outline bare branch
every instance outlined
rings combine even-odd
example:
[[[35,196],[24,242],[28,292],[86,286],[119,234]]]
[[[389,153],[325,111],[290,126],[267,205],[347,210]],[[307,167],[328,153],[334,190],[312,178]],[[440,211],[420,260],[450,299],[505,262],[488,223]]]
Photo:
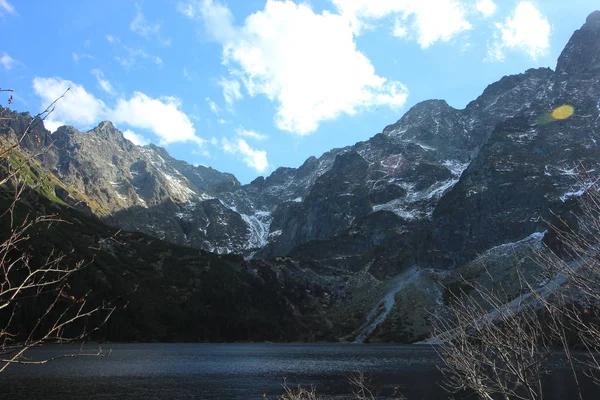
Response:
[[[6,209],[0,213],[0,293],[0,373],[12,364],[34,365],[43,364],[61,358],[81,356],[105,356],[110,353],[99,348],[97,352],[83,352],[82,346],[79,351],[40,360],[30,360],[25,356],[29,349],[51,343],[65,343],[81,341],[104,325],[116,308],[110,304],[88,305],[89,292],[84,295],[74,295],[80,291],[70,286],[71,277],[89,264],[81,260],[75,262],[71,260],[73,253],[60,253],[52,249],[45,254],[31,254],[32,240],[40,230],[49,228],[54,223],[66,223],[55,215],[49,215],[32,210],[24,214],[26,207],[22,202],[27,186],[22,177],[22,172],[31,169],[35,163],[35,158],[47,151],[49,146],[24,152],[20,148],[32,131],[54,111],[56,103],[65,96],[69,88],[43,111],[32,118],[18,138],[12,142],[0,143],[0,201],[8,202]],[[34,317],[24,321],[20,319],[24,308],[28,308]],[[5,191],[12,188],[12,194]]]

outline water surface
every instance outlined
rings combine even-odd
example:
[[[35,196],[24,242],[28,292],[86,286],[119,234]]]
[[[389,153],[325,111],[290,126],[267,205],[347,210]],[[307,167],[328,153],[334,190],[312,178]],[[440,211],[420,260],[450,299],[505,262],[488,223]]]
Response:
[[[275,398],[282,393],[283,378],[291,386],[306,386],[315,385],[319,393],[347,398],[351,391],[347,376],[358,371],[364,372],[383,397],[391,394],[394,387],[399,387],[408,399],[447,399],[449,395],[437,385],[442,379],[437,369],[438,356],[432,347],[419,345],[278,344],[117,344],[103,347],[113,349],[109,357],[77,358],[62,359],[42,366],[13,366],[0,376],[0,399],[106,399],[110,398],[129,399],[252,399]],[[558,374],[549,381],[551,399],[569,399],[568,374]],[[52,356],[74,348],[54,346],[35,350],[33,358]],[[89,345],[90,351],[97,348]]]

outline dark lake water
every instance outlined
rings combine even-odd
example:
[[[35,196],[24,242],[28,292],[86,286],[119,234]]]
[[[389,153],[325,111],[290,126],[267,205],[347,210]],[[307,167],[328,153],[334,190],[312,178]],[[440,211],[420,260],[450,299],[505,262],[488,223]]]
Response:
[[[442,378],[436,367],[438,360],[436,352],[430,346],[384,345],[303,344],[116,344],[102,347],[113,349],[110,357],[76,358],[63,359],[41,366],[12,366],[0,376],[0,398],[7,399],[223,399],[276,399],[282,392],[282,384],[284,377],[290,386],[306,386],[315,385],[319,393],[348,399],[351,391],[347,376],[361,370],[371,379],[371,385],[378,389],[384,399],[397,385],[408,399],[446,399],[450,396],[436,385]],[[548,378],[547,399],[573,399],[567,374],[558,371]],[[70,349],[57,346],[35,350],[33,358],[55,355]],[[589,389],[587,398],[600,399],[600,392]]]

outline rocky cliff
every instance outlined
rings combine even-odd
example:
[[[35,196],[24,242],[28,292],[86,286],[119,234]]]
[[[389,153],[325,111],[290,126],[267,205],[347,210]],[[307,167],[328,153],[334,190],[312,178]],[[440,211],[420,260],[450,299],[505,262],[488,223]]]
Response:
[[[454,109],[441,99],[417,103],[401,119],[366,141],[310,158],[299,168],[279,168],[269,176],[241,186],[234,176],[173,159],[160,146],[134,146],[108,121],[85,133],[65,126],[52,135],[39,126],[22,148],[31,152],[35,143],[52,144],[51,150],[39,157],[40,165],[62,184],[55,195],[116,227],[141,232],[172,243],[220,253],[233,253],[299,269],[301,275],[330,289],[333,298],[329,311],[337,334],[348,333],[363,338],[378,334],[375,328],[388,318],[405,341],[427,332],[423,308],[443,302],[443,294],[435,278],[469,265],[478,255],[530,237],[540,242],[550,213],[569,208],[569,200],[584,194],[587,183],[575,180],[578,167],[594,173],[599,156],[600,122],[600,12],[594,12],[572,37],[559,58],[556,69],[532,69],[491,84],[463,110]],[[18,135],[29,116],[16,114],[3,128],[6,135]],[[386,318],[375,324],[368,315],[379,315],[372,306],[387,310]]]

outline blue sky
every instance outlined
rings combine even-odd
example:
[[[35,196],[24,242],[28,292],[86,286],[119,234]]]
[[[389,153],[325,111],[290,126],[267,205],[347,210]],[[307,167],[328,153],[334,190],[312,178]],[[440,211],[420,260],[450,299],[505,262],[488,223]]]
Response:
[[[412,105],[430,98],[445,99],[450,105],[460,109],[480,94],[486,86],[505,75],[519,73],[534,67],[554,67],[558,56],[574,30],[583,24],[587,15],[600,6],[589,0],[516,0],[183,0],[116,0],[90,1],[0,0],[0,87],[14,89],[13,109],[37,113],[70,86],[71,90],[58,104],[47,125],[52,131],[64,123],[88,131],[103,120],[110,120],[132,140],[140,144],[152,142],[165,147],[174,157],[234,174],[244,184],[281,166],[297,167],[312,155],[367,139],[400,118]],[[7,96],[0,98],[0,104],[6,105]]]

